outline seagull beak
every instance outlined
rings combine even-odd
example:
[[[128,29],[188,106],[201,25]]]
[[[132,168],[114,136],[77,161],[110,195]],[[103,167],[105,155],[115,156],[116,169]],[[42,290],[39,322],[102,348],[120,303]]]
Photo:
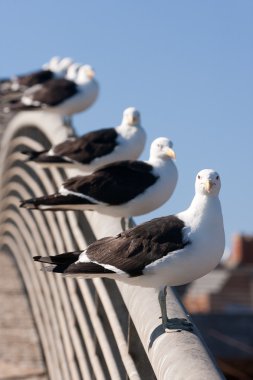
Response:
[[[136,116],[132,116],[132,124],[136,124],[138,119]]]
[[[210,193],[211,190],[214,185],[214,184],[211,180],[207,180],[205,183],[205,188],[208,193]]]
[[[127,121],[129,125],[133,125],[132,126],[137,124],[138,120],[138,117],[133,115],[128,115],[127,117]]]
[[[86,73],[86,74],[89,79],[93,79],[95,76],[95,71],[91,68],[89,68]]]
[[[169,148],[168,148],[167,152],[166,152],[169,157],[175,159],[176,157],[176,155],[173,149]]]

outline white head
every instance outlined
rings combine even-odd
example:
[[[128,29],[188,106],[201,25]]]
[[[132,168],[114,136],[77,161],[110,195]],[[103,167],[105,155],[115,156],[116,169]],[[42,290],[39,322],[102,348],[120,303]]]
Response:
[[[176,157],[174,150],[172,149],[173,147],[173,142],[169,139],[165,137],[159,137],[152,142],[150,150],[150,159],[154,158],[169,159],[175,159]]]
[[[93,68],[89,65],[85,64],[87,65],[83,65],[79,68],[76,81],[81,84],[81,83],[85,83],[90,80],[92,80],[95,76],[95,72]]]
[[[56,56],[55,56],[51,58],[49,62],[43,65],[42,68],[45,70],[50,70],[55,71],[58,67],[59,63],[61,59],[60,57]]]
[[[61,59],[58,65],[58,66],[57,70],[54,71],[61,72],[66,72],[71,65],[73,64],[73,60],[71,58],[67,57],[66,57],[62,59]]]
[[[125,124],[133,126],[137,126],[141,124],[141,118],[140,113],[137,109],[133,107],[128,107],[130,108],[125,109],[123,113],[123,117],[122,124]]]
[[[79,63],[72,63],[69,67],[66,74],[66,78],[70,80],[74,80],[73,81],[76,79],[78,71],[81,66],[81,64]]]
[[[212,169],[204,169],[199,172],[196,177],[195,185],[195,189],[196,193],[209,196],[217,196],[219,193],[221,187],[221,183],[219,174],[215,171]]]

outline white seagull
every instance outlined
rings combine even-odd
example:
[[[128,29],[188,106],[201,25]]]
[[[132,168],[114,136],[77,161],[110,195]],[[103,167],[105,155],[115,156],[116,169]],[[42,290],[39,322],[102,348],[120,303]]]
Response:
[[[18,102],[12,105],[10,103],[9,107],[5,107],[4,112],[9,112],[12,110],[45,110],[49,112],[57,113],[63,116],[67,116],[84,111],[94,103],[98,95],[99,89],[98,84],[95,78],[95,73],[93,69],[90,65],[82,65],[79,70],[75,81],[64,78],[58,78],[49,80],[43,84],[34,86],[30,88],[23,94]]]
[[[83,251],[67,253],[46,257],[36,256],[33,260],[50,264],[45,270],[81,278],[87,278],[104,277],[122,281],[130,285],[160,289],[159,296],[159,301],[161,309],[163,329],[179,328],[178,319],[168,320],[166,306],[166,287],[186,284],[205,275],[217,266],[224,252],[225,241],[222,212],[220,202],[218,197],[221,185],[219,174],[215,171],[210,169],[204,169],[197,174],[195,185],[195,195],[189,208],[177,214],[154,219],[121,233],[114,237],[106,237],[94,242]],[[182,319],[181,327],[186,330],[190,323]]]
[[[172,142],[168,138],[162,137],[152,141],[150,152],[150,157],[148,161],[133,161],[128,160],[115,162],[101,167],[91,174],[86,176],[78,176],[68,179],[62,186],[57,193],[23,201],[20,206],[25,208],[56,211],[59,210],[94,210],[107,215],[122,217],[126,217],[140,215],[150,212],[159,207],[169,199],[172,195],[176,186],[178,175],[177,169],[173,160],[175,154],[172,148]]]
[[[24,91],[29,88],[36,85],[45,83],[49,80],[61,77],[63,77],[73,62],[73,60],[67,57],[62,59],[58,57],[52,57],[49,63],[43,65],[41,70],[36,71],[28,74],[23,75],[15,76],[9,79],[5,79],[0,81],[0,93],[5,94],[9,92]]]
[[[54,146],[49,150],[37,151],[23,151],[23,153],[28,155],[28,161],[34,162],[45,168],[55,167],[61,167],[65,168],[72,167],[77,167],[81,170],[87,173],[92,172],[103,165],[121,160],[125,160],[130,159],[135,160],[140,156],[144,148],[146,139],[146,134],[141,125],[141,118],[140,113],[135,107],[130,107],[124,110],[123,115],[122,123],[118,126],[114,128],[108,128],[97,130],[87,133],[80,137],[73,139],[69,139],[61,143]]]
[[[70,80],[75,81],[77,77],[78,71],[82,65],[81,63],[75,62],[71,65],[70,65],[65,76],[66,79]]]

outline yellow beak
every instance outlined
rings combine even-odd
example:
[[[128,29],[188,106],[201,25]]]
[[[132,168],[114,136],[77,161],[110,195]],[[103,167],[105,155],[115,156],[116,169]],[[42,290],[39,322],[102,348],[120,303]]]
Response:
[[[211,180],[207,180],[205,183],[205,188],[208,193],[210,192],[214,184]]]
[[[95,76],[95,72],[92,68],[88,68],[90,69],[87,69],[86,74],[89,79],[93,79]]]
[[[167,151],[167,155],[171,158],[175,159],[176,157],[176,155],[173,149],[169,148]]]
[[[132,116],[131,119],[131,123],[129,123],[133,125],[136,124],[138,120],[137,116]]]

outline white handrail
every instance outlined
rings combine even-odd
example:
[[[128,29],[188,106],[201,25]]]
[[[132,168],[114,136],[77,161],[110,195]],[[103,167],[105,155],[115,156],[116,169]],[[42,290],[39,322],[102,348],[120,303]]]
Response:
[[[20,153],[21,148],[39,149],[61,141],[75,132],[63,123],[63,119],[57,115],[37,112],[23,112],[14,116],[4,128],[0,150],[0,243],[3,250],[7,248],[15,258],[24,281],[43,350],[49,378],[53,380],[110,379],[115,380],[129,378],[130,380],[151,379],[217,380],[223,377],[206,348],[196,327],[193,332],[184,331],[180,332],[162,333],[159,307],[155,290],[132,287],[119,283],[108,288],[103,280],[99,279],[92,281],[65,279],[56,274],[41,272],[33,262],[32,256],[58,253],[85,248],[89,242],[97,238],[118,233],[129,221],[100,215],[94,212],[65,212],[49,213],[33,212],[19,208],[19,200],[43,193],[43,187],[49,193],[55,190],[71,172],[54,169],[45,171],[33,165],[28,165]],[[185,312],[172,291],[168,290],[167,300],[169,316],[179,318],[186,317]],[[132,329],[128,319],[134,323],[137,333]],[[131,346],[133,341],[139,343],[135,346]],[[136,352],[136,347],[144,347]]]

